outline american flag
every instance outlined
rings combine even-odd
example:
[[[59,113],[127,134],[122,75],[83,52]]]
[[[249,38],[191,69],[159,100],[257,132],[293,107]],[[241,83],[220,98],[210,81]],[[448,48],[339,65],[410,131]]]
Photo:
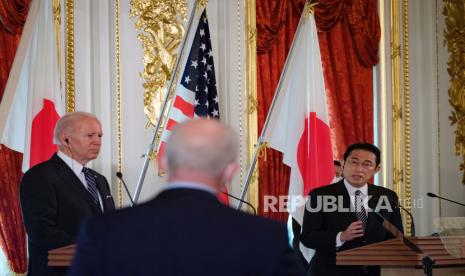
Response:
[[[219,99],[217,91],[215,73],[209,27],[205,9],[201,15],[199,21],[186,64],[180,82],[177,86],[175,95],[159,145],[157,159],[160,159],[164,154],[164,146],[171,130],[176,124],[195,117],[202,117],[215,118],[219,119],[220,115],[219,110]]]

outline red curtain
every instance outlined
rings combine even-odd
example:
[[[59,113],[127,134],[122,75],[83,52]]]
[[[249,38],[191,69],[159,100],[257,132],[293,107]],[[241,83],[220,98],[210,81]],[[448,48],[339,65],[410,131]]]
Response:
[[[319,0],[315,8],[315,16],[319,33],[319,40],[328,102],[328,106],[335,158],[341,159],[347,145],[357,141],[373,142],[373,85],[372,66],[378,62],[378,50],[380,31],[379,21],[377,13],[376,1],[368,0]],[[256,0],[257,20],[257,82],[258,116],[259,133],[260,133],[275,91],[288,52],[306,0],[292,0],[288,1],[274,0]],[[267,161],[259,159],[259,215],[283,221],[287,219],[288,213],[284,210],[280,212],[266,212],[264,205],[264,196],[287,196],[289,184],[289,168],[282,163],[282,154],[271,149],[267,149]]]
[[[328,106],[335,158],[341,159],[346,147],[355,142],[373,142],[373,66],[378,63],[378,50],[380,35],[380,26],[377,11],[377,1],[365,0],[321,0],[315,7],[315,17],[319,33],[319,41],[328,102]]]
[[[276,88],[289,50],[306,0],[294,0],[290,1],[274,0],[256,0],[257,20],[257,89],[258,111],[258,133],[261,133],[264,122]],[[289,184],[290,169],[282,163],[282,154],[272,149],[267,149],[267,162],[262,157],[259,161],[259,214],[263,216],[286,222],[288,214],[286,210],[282,212],[267,212],[264,208],[264,200],[265,196],[287,196]]]
[[[2,145],[0,145],[0,233],[0,245],[6,256],[11,269],[16,273],[25,273],[27,269],[27,256],[24,225],[23,225],[19,201],[19,184],[21,175],[22,154],[11,150]],[[11,66],[12,65],[23,27],[26,20],[30,0],[0,0],[0,102],[1,102]]]

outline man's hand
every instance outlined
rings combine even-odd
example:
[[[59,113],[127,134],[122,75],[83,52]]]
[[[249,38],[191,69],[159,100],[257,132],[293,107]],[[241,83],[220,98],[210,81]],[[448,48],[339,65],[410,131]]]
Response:
[[[360,221],[355,221],[349,225],[345,231],[341,232],[340,238],[342,242],[349,241],[350,241],[356,238],[361,237],[364,235],[362,222]]]

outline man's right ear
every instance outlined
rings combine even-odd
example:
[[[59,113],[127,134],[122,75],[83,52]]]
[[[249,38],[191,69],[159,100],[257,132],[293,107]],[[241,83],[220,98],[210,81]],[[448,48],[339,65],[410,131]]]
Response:
[[[227,166],[223,172],[222,179],[222,180],[224,183],[228,183],[232,181],[233,177],[235,176],[239,169],[239,164],[235,163],[231,163],[228,165]]]

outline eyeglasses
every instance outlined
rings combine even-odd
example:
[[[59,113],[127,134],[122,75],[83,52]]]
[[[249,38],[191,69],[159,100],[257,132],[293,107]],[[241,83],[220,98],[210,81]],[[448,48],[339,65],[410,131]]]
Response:
[[[367,161],[361,162],[357,160],[351,159],[352,160],[348,160],[347,164],[352,167],[357,167],[361,166],[363,169],[368,170],[373,169],[376,165],[373,163],[369,161]]]

